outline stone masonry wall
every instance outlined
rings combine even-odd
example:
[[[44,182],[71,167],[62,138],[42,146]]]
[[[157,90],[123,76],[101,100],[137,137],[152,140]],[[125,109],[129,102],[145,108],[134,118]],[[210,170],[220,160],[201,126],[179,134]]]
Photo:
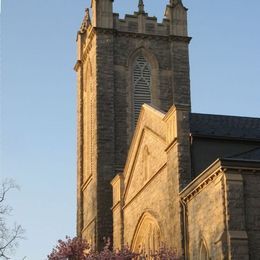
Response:
[[[166,123],[167,127],[167,146],[166,150],[167,154],[167,166],[168,184],[170,188],[169,191],[171,198],[171,209],[170,213],[173,225],[174,234],[173,245],[180,255],[184,255],[184,245],[183,226],[182,209],[179,196],[180,191],[184,188],[191,179],[190,174],[190,161],[189,130],[189,106],[176,105],[167,113],[164,119]]]
[[[112,189],[110,182],[117,173],[123,169],[134,130],[133,117],[133,92],[132,81],[133,55],[139,50],[144,53],[152,68],[152,104],[163,110],[168,110],[173,103],[181,103],[190,106],[189,87],[189,75],[188,44],[190,40],[186,32],[186,10],[180,2],[178,5],[182,15],[174,13],[175,5],[168,6],[168,17],[161,23],[157,23],[157,18],[149,17],[144,11],[125,16],[125,20],[119,19],[118,15],[112,13],[112,2],[105,0],[92,2],[92,23],[91,23],[88,8],[78,35],[78,61],[75,68],[78,72],[79,104],[79,115],[78,122],[80,129],[78,133],[79,160],[78,167],[78,218],[78,233],[94,241],[98,248],[102,248],[103,236],[111,237],[113,228],[112,223]],[[88,106],[89,96],[84,100],[81,89],[85,87],[83,82],[87,76],[84,69],[89,60],[92,66],[93,99],[91,105],[92,111]],[[171,33],[171,29],[177,15],[179,19],[184,20],[182,33]],[[84,107],[88,107],[85,111]]]
[[[80,53],[80,65],[79,69],[80,77],[79,76],[80,81],[78,86],[78,90],[81,95],[78,98],[78,112],[77,110],[79,120],[78,125],[78,161],[81,163],[78,166],[78,196],[77,235],[82,236],[95,245],[96,236],[95,231],[96,230],[97,200],[97,189],[96,185],[97,181],[96,168],[97,162],[92,158],[96,158],[96,128],[96,83],[96,62],[95,55],[96,51],[95,44],[97,39],[93,36],[92,43],[93,48],[89,48],[88,53],[83,56],[83,46],[81,46]],[[86,40],[84,35],[77,36],[83,41]],[[91,110],[89,104],[89,94],[91,94]],[[89,77],[91,70],[91,80]],[[89,84],[90,80],[92,84]],[[89,151],[91,151],[91,156],[89,152]],[[90,92],[91,85],[92,87]]]
[[[225,238],[224,231],[226,230],[224,212],[225,206],[225,202],[223,182],[223,174],[216,179],[209,184],[200,192],[190,200],[187,204],[186,215],[187,225],[187,234],[188,246],[187,250],[188,254],[188,259],[200,259],[200,249],[203,242],[206,246],[210,259],[225,259],[225,248],[221,246]]]
[[[132,117],[133,115],[131,107],[133,102],[132,98],[133,88],[131,85],[131,76],[133,64],[128,64],[128,60],[133,52],[142,47],[143,47],[156,57],[156,59],[159,64],[159,73],[158,86],[154,87],[159,89],[160,96],[157,96],[158,102],[154,99],[154,103],[158,103],[161,104],[159,108],[166,111],[172,103],[171,79],[170,50],[169,43],[165,40],[154,39],[150,38],[145,38],[129,34],[123,34],[116,37],[115,48],[115,54],[114,58],[115,64],[114,71],[115,69],[115,104],[116,102],[115,111],[116,115],[115,120],[117,136],[116,143],[116,164],[119,169],[123,168],[133,133]],[[155,82],[151,83],[155,85]]]
[[[244,186],[242,174],[241,176],[238,171],[232,170],[227,170],[225,174],[226,185],[226,205],[227,219],[228,241],[228,249],[229,247],[228,257],[231,259],[245,259],[243,260],[249,259],[248,237],[247,233],[246,224],[245,212],[244,193]]]
[[[203,243],[206,247],[209,259],[232,259],[237,260],[260,259],[260,227],[259,223],[260,215],[260,188],[260,175],[259,166],[253,166],[248,162],[240,161],[222,161],[218,161],[202,174],[181,193],[182,200],[186,209],[184,213],[187,230],[186,231],[187,250],[189,259],[200,259],[200,250]]]
[[[158,64],[158,69],[156,69],[156,80],[152,81],[152,103],[159,109],[163,111],[168,111],[173,104],[183,104],[190,105],[189,65],[188,56],[188,45],[186,37],[178,40],[168,37],[126,33],[120,32],[116,34],[114,42],[114,65],[115,99],[115,129],[116,133],[115,148],[115,164],[119,171],[122,169],[125,162],[128,148],[133,134],[134,128],[132,122],[133,112],[131,107],[133,102],[132,96],[133,90],[131,79],[132,75],[131,73],[133,64],[129,63],[132,54],[139,49],[144,49],[148,54],[152,62]]]
[[[260,259],[260,183],[260,172],[249,169],[240,170],[242,171],[234,170],[229,170],[226,172],[227,206],[227,212],[228,216],[227,221],[229,234],[230,252],[230,259]]]
[[[109,33],[108,34],[97,31],[96,56],[97,67],[96,65],[97,81],[96,87],[97,89],[97,243],[99,250],[103,245],[103,237],[111,237],[112,233],[112,214],[111,210],[112,204],[112,189],[110,182],[115,174],[115,165],[114,167],[115,155],[114,153],[115,149],[115,135],[114,120],[115,116],[114,109],[114,75],[113,66],[114,62],[113,41],[114,43],[113,35]]]
[[[131,245],[138,223],[142,215],[146,212],[150,213],[157,221],[161,230],[161,240],[168,245],[172,247],[172,242],[171,237],[170,230],[172,230],[171,222],[169,216],[169,211],[170,199],[167,192],[167,170],[163,169],[144,190],[129,203],[124,209],[124,244],[128,244]],[[146,230],[143,230],[145,235]]]
[[[260,172],[255,172],[257,173],[245,174],[243,175],[244,183],[244,197],[246,216],[246,225],[248,237],[249,253],[250,259],[260,259]]]

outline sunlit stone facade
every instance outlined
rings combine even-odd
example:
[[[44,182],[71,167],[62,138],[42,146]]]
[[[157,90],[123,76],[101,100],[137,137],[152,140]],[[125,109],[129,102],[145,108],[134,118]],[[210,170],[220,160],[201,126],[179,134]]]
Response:
[[[165,19],[160,23],[145,12],[144,3],[140,0],[137,12],[122,19],[113,12],[113,0],[92,0],[91,9],[87,9],[81,28],[77,35],[78,53],[76,66],[78,98],[77,112],[78,116],[78,182],[77,233],[88,240],[99,250],[103,245],[103,237],[113,237],[114,248],[119,248],[127,244],[135,251],[144,248],[150,252],[155,251],[163,241],[168,247],[176,249],[178,254],[189,259],[260,259],[260,119],[200,114],[191,113],[188,45],[191,40],[187,32],[187,10],[180,0],[170,0],[165,12]]]

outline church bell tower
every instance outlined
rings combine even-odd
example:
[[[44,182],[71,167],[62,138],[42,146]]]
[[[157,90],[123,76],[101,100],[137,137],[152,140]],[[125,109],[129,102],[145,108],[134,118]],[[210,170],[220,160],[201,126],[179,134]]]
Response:
[[[118,14],[113,13],[113,0],[91,0],[91,10],[86,9],[84,19],[77,36],[77,61],[75,68],[77,75],[77,122],[78,126],[77,135],[78,158],[77,165],[77,235],[84,237],[98,249],[103,248],[103,237],[112,237],[113,230],[112,213],[112,188],[110,183],[114,176],[123,170],[130,143],[132,138],[142,104],[147,103],[151,104],[162,110],[166,111],[174,104],[182,104],[190,106],[190,91],[189,68],[188,47],[190,40],[187,34],[187,10],[180,0],[171,0],[166,8],[165,17],[162,22],[158,23],[157,18],[148,16],[143,0],[137,1],[137,11],[130,15],[125,15],[125,19],[120,19]]]

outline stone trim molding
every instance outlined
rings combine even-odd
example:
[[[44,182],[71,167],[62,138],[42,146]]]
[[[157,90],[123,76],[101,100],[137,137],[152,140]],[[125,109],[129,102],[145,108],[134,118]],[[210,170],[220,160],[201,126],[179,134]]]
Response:
[[[109,34],[120,37],[130,37],[144,39],[150,39],[163,40],[171,42],[173,41],[180,42],[184,42],[188,44],[189,44],[192,38],[190,37],[185,36],[167,35],[159,35],[143,33],[131,32],[126,32],[115,30],[117,29],[102,28],[90,26],[87,33],[88,33],[88,37],[85,38],[85,43],[82,43],[83,47],[82,61],[84,61],[86,58],[92,47],[92,43],[94,36],[98,33]],[[75,66],[76,69],[78,65],[77,66],[78,60]]]
[[[148,185],[162,172],[162,170],[166,168],[167,164],[165,163],[153,176],[149,179],[135,195],[130,199],[127,203],[123,205],[122,209],[124,209],[128,207],[131,203],[133,201],[141,194],[143,190],[145,190]],[[125,199],[127,194],[126,191],[123,196],[123,199],[124,203],[125,203]]]
[[[253,174],[257,172],[260,174],[260,161],[251,161],[232,159],[218,159],[196,178],[184,189],[180,192],[180,196],[181,200],[185,203],[189,202],[191,200],[218,177],[222,174],[226,174],[227,170],[232,170],[227,174],[228,178],[232,178],[229,176],[237,173],[242,174],[246,174],[250,173]],[[237,176],[234,176],[235,180],[238,181]]]
[[[143,230],[143,225],[147,223],[147,222],[153,225],[153,226],[156,230],[157,231],[159,236],[158,239],[162,240],[162,232],[159,225],[158,220],[155,216],[156,214],[152,211],[148,210],[142,214],[137,223],[131,243],[131,247],[129,247],[133,250],[135,250],[141,245],[138,245],[138,239],[140,236],[140,234],[143,235],[142,233],[144,232],[148,232],[148,230]],[[159,243],[162,241],[157,241],[159,245]]]
[[[92,224],[93,223],[96,221],[96,217],[92,219],[88,224],[88,226],[87,224],[81,232],[83,234]]]
[[[132,157],[135,153],[136,149],[136,145],[138,148],[139,144],[139,143],[143,134],[143,131],[148,130],[152,131],[155,135],[161,138],[160,136],[155,133],[149,128],[145,127],[143,123],[146,111],[147,110],[151,111],[152,112],[157,115],[161,119],[163,119],[164,115],[164,114],[151,106],[146,104],[144,104],[141,109],[139,117],[132,140],[129,150],[126,163],[125,162],[124,174],[126,181],[127,179],[126,172],[127,172],[129,167],[130,167]]]
[[[92,182],[93,178],[92,174],[91,174],[82,185],[81,188],[81,189],[83,192],[86,188],[87,190],[87,188],[91,182]]]
[[[222,169],[218,169],[209,176],[206,177],[202,182],[198,183],[198,184],[195,182],[197,185],[196,186],[196,187],[191,190],[186,196],[181,194],[181,199],[186,203],[193,199],[196,195],[200,193],[203,189],[211,183],[222,173],[224,173],[220,170]]]
[[[178,41],[183,42],[190,43],[192,37],[185,36],[169,35],[160,35],[134,32],[120,31],[116,30],[118,29],[103,28],[97,27],[93,27],[93,30],[96,32],[107,34],[112,34],[116,36],[124,36],[137,38],[148,39],[158,39],[162,40],[163,39],[169,41]]]
[[[136,159],[138,155],[139,154],[134,151],[137,151],[144,137],[145,132],[149,131],[151,133],[163,143],[164,143],[164,140],[151,129],[147,127],[144,127],[142,131],[139,139],[137,139],[136,144],[137,142],[137,147],[135,147],[133,154],[132,153],[130,154],[129,152],[129,160],[126,165],[124,173],[125,183],[125,190],[123,196],[125,198],[126,198],[128,194],[129,186],[131,182],[133,174],[132,173],[132,169],[135,167],[136,163]],[[135,155],[135,156],[132,163],[132,155]],[[157,170],[160,171],[160,170],[161,169]],[[134,143],[135,145],[135,142]]]

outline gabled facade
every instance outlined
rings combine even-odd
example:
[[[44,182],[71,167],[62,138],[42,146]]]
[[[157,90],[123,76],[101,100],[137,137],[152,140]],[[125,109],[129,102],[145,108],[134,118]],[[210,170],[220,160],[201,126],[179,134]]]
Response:
[[[141,112],[129,152],[127,161],[124,171],[116,176],[111,183],[113,187],[113,203],[114,243],[115,249],[127,244],[135,251],[142,249],[153,252],[158,249],[161,242],[165,243],[168,247],[176,249],[179,255],[189,259],[258,259],[260,255],[260,228],[259,224],[260,208],[260,141],[257,137],[260,133],[260,119],[224,116],[195,114],[191,113],[182,106],[173,106],[168,113],[163,113],[148,105],[144,105]],[[206,163],[207,165],[203,172],[194,171],[193,176],[187,175],[193,169],[197,169]],[[237,128],[238,121],[244,130]],[[190,177],[190,182],[186,182]]]
[[[189,161],[189,157],[181,156],[181,152],[187,149],[185,139],[189,140],[189,136],[184,134],[187,121],[189,120],[189,108],[184,106],[175,106],[166,114],[161,112],[150,106],[143,105],[130,149],[124,172],[116,176],[112,181],[113,189],[113,193],[114,247],[120,247],[126,244],[131,245],[132,250],[136,251],[142,248],[148,248],[152,250],[158,249],[161,241],[164,241],[169,247],[176,248],[180,253],[182,250],[182,229],[183,221],[180,217],[181,206],[179,202],[179,193],[181,188],[190,177],[189,172],[190,166]],[[178,173],[182,174],[181,179]]]

